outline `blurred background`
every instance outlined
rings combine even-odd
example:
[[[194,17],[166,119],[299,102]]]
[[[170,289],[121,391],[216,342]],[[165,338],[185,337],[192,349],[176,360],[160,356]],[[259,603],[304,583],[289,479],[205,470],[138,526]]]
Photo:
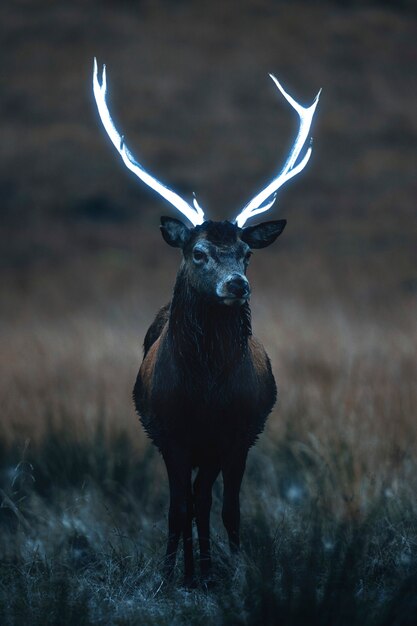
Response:
[[[267,77],[272,71],[295,98],[308,105],[321,86],[323,92],[313,125],[314,150],[306,170],[284,187],[266,219],[287,218],[287,230],[274,246],[254,254],[249,272],[253,290],[253,327],[269,351],[281,396],[248,471],[247,491],[262,471],[268,501],[276,497],[273,516],[285,506],[318,498],[318,468],[327,468],[330,478],[324,508],[338,519],[352,519],[369,511],[381,493],[402,494],[409,510],[416,479],[416,318],[417,14],[415,1],[316,1],[242,0],[238,3],[155,0],[74,0],[70,2],[17,0],[1,6],[1,58],[0,231],[1,317],[0,386],[3,489],[8,495],[0,510],[21,525],[34,514],[33,493],[58,480],[77,489],[95,472],[99,483],[109,471],[114,485],[128,475],[130,458],[140,459],[142,477],[149,449],[131,402],[131,392],[141,358],[141,341],[158,308],[169,300],[180,258],[178,251],[166,246],[159,234],[159,216],[178,214],[126,169],[102,128],[92,94],[93,57],[107,65],[109,104],[117,126],[138,161],[189,201],[194,191],[208,218],[233,219],[244,205],[282,167],[297,130],[297,117]],[[152,456],[152,475],[161,478],[152,486],[163,504],[135,520],[136,528],[156,518],[164,525],[165,477],[158,456]],[[97,425],[103,430],[110,470],[97,462]],[[90,545],[102,541],[79,529],[79,510],[67,526]],[[113,433],[129,437],[129,446],[111,449]],[[54,503],[48,515],[57,515]]]
[[[313,127],[314,153],[306,171],[283,188],[267,219],[286,217],[289,226],[277,245],[254,256],[251,268],[255,328],[271,346],[288,310],[297,336],[314,332],[315,313],[325,328],[336,306],[340,318],[353,314],[371,330],[383,321],[389,336],[398,331],[398,319],[410,319],[417,292],[416,244],[417,50],[417,20],[413,2],[291,2],[243,0],[238,5],[214,1],[205,3],[157,1],[39,2],[21,0],[3,6],[1,49],[1,243],[3,362],[2,382],[7,421],[30,420],[35,430],[40,423],[32,408],[15,409],[26,393],[30,404],[38,383],[23,369],[35,366],[36,378],[45,373],[44,387],[74,386],[73,373],[67,370],[71,350],[86,350],[76,368],[89,367],[101,394],[123,367],[123,392],[117,389],[124,419],[135,424],[128,392],[137,370],[143,334],[157,308],[169,299],[180,255],[165,246],[159,235],[159,215],[176,213],[127,171],[105,134],[92,97],[93,56],[108,67],[109,103],[118,127],[139,162],[189,200],[194,190],[210,219],[233,219],[243,206],[282,166],[297,130],[297,118],[267,75],[273,71],[296,98],[308,105],[320,87],[324,89]],[[89,378],[87,396],[79,403],[94,402]],[[317,351],[329,340],[317,332]],[[290,343],[282,348],[297,351]]]

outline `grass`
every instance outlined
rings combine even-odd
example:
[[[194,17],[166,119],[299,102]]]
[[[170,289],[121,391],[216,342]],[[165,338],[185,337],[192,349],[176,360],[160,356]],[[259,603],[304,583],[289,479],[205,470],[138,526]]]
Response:
[[[213,521],[216,584],[212,591],[181,589],[179,570],[172,586],[162,582],[159,572],[164,550],[167,495],[165,481],[160,480],[160,461],[153,451],[140,455],[124,433],[106,440],[100,428],[91,442],[75,441],[69,429],[50,430],[39,445],[31,447],[9,453],[8,466],[3,468],[0,519],[2,528],[0,605],[3,624],[29,623],[34,624],[111,624],[220,624],[405,624],[414,615],[416,604],[417,527],[412,485],[390,486],[369,498],[363,511],[356,510],[331,487],[339,478],[327,467],[328,478],[311,489],[312,474],[323,472],[311,458],[294,455],[294,443],[287,438],[274,448],[264,444],[253,451],[243,490],[243,552],[235,561],[229,557],[223,530],[219,524],[220,488],[216,485]],[[314,456],[305,443],[305,455]],[[288,467],[283,477],[281,464]]]
[[[174,252],[160,242],[157,230],[111,230],[97,228],[74,247],[74,257],[3,268],[0,394],[3,402],[0,435],[0,623],[5,624],[252,624],[396,626],[412,624],[416,609],[417,522],[415,494],[417,486],[416,423],[416,303],[414,294],[401,285],[410,272],[412,254],[407,247],[393,247],[391,259],[369,244],[364,255],[345,256],[342,250],[291,247],[285,240],[255,255],[248,274],[253,288],[253,328],[269,350],[279,388],[279,400],[266,429],[250,456],[242,490],[242,553],[235,561],[230,558],[220,517],[221,484],[215,484],[212,523],[216,584],[213,589],[182,590],[181,557],[172,586],[163,583],[160,574],[166,535],[168,496],[165,472],[161,459],[145,439],[132,406],[131,391],[140,360],[140,341],[158,306],[168,300],[175,273]]]
[[[258,445],[251,452],[242,492],[242,554],[231,560],[220,518],[221,484],[215,484],[212,522],[216,584],[210,591],[181,589],[181,557],[172,586],[163,582],[159,574],[165,546],[168,494],[164,467],[156,451],[147,444],[131,406],[130,390],[139,360],[137,335],[142,335],[161,286],[141,307],[144,323],[133,318],[136,275],[127,274],[117,315],[102,292],[104,307],[78,307],[68,318],[63,313],[78,291],[55,303],[63,315],[44,311],[44,296],[37,304],[35,279],[31,322],[24,312],[9,319],[2,360],[5,367],[1,455],[0,615],[2,624],[263,624],[396,625],[411,624],[416,608],[417,525],[415,496],[417,469],[414,409],[416,405],[414,309],[411,301],[403,300],[390,308],[373,305],[358,312],[335,290],[320,303],[295,293],[269,291],[268,280],[258,274],[255,264],[253,282],[264,289],[254,297],[254,321],[273,358],[280,389],[279,402]],[[52,302],[56,279],[52,271],[41,281]],[[103,286],[113,283],[102,270]],[[328,290],[329,278],[322,277],[322,289]]]

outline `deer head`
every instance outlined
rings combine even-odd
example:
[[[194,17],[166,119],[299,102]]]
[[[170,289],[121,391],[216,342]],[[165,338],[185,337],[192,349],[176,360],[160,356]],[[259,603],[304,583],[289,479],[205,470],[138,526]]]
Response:
[[[250,298],[250,285],[245,275],[254,248],[263,248],[273,243],[285,227],[286,220],[267,222],[243,229],[228,221],[220,222],[207,221],[190,229],[179,220],[168,217],[161,217],[161,235],[170,246],[182,248],[183,258],[180,274],[196,294],[211,302],[228,305],[242,305]]]

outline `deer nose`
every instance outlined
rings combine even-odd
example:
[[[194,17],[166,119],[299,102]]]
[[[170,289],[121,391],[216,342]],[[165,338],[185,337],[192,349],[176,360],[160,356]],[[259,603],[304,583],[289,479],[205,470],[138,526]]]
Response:
[[[228,293],[237,298],[244,298],[248,296],[250,291],[249,286],[248,280],[244,276],[237,274],[230,277],[225,284]]]

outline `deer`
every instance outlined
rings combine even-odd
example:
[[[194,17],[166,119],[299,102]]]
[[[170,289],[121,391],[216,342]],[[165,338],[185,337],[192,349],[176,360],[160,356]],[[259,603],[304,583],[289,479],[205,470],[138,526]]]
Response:
[[[172,579],[179,543],[182,537],[184,558],[184,583],[187,588],[196,586],[193,551],[193,523],[195,519],[198,533],[200,577],[204,585],[213,581],[210,536],[210,517],[213,484],[221,473],[223,480],[222,517],[232,555],[239,550],[240,508],[239,497],[248,454],[263,430],[277,399],[277,389],[270,361],[264,348],[252,334],[250,303],[251,288],[247,276],[247,268],[253,251],[271,245],[284,230],[287,221],[282,219],[245,227],[247,220],[270,209],[276,200],[278,189],[304,169],[313,151],[310,130],[321,89],[309,107],[303,107],[288,94],[274,75],[269,74],[276,86],[299,116],[299,130],[284,167],[240,212],[233,221],[208,221],[194,194],[192,205],[148,172],[133,156],[113,123],[106,101],[107,85],[105,64],[99,81],[97,63],[94,59],[93,90],[100,118],[109,137],[128,169],[180,212],[191,225],[172,217],[161,217],[160,231],[166,243],[181,250],[182,258],[175,282],[171,301],[160,309],[145,336],[143,360],[133,390],[134,404],[144,429],[161,454],[166,467],[170,493],[167,546],[162,572],[166,580]]]

